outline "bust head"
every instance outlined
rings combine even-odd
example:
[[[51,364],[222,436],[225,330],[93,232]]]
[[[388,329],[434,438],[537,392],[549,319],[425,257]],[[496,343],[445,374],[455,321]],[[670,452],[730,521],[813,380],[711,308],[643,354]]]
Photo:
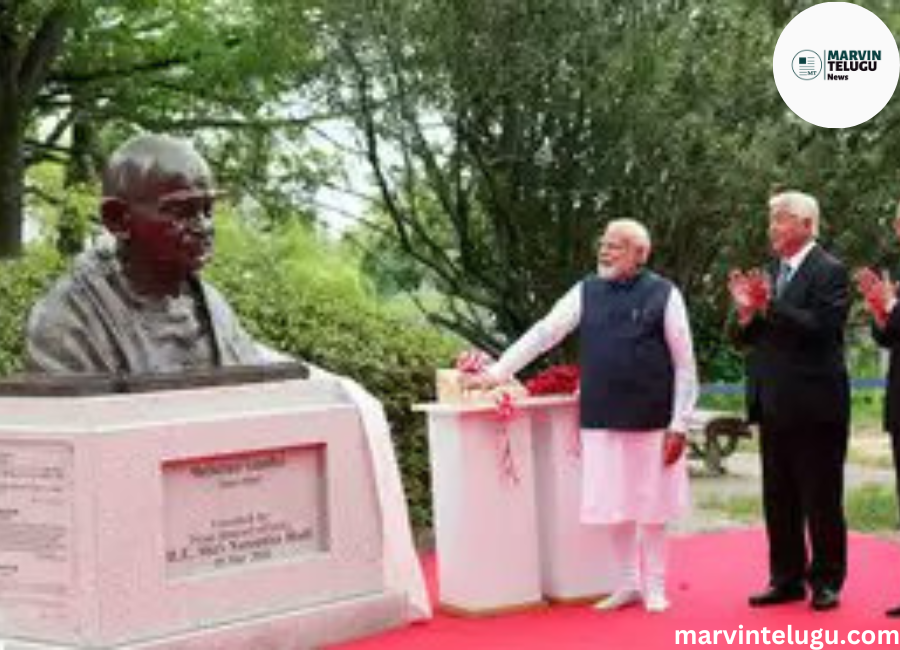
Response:
[[[103,198],[101,209],[104,225],[115,238],[124,269],[139,290],[144,289],[151,293],[176,293],[188,278],[199,271],[211,256],[213,239],[212,208],[215,195],[212,174],[205,160],[188,141],[166,135],[144,134],[130,139],[113,153],[103,177]]]

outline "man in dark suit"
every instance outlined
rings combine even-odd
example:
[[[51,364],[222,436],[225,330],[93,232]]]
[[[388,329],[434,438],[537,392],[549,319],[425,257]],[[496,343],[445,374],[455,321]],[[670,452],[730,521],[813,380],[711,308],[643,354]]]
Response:
[[[776,259],[766,271],[733,272],[728,286],[738,313],[739,339],[750,348],[747,361],[748,417],[760,425],[763,480],[763,502],[769,545],[769,587],[749,599],[750,606],[761,607],[805,599],[807,583],[812,591],[811,607],[820,611],[836,608],[846,573],[847,534],[843,510],[843,470],[849,434],[849,383],[844,357],[844,331],[849,304],[849,276],[844,266],[817,243],[819,205],[812,196],[789,190],[769,199],[769,240]],[[808,532],[811,548],[808,554],[805,536]]]
[[[886,272],[880,276],[873,269],[865,268],[857,272],[856,277],[858,289],[864,298],[866,307],[872,316],[872,334],[878,344],[890,352],[890,356],[884,412],[884,427],[891,437],[896,480],[897,500],[900,505],[900,310],[897,306],[897,283],[892,281]],[[900,241],[900,209],[893,223],[895,235]],[[886,611],[888,617],[900,617],[900,605]]]

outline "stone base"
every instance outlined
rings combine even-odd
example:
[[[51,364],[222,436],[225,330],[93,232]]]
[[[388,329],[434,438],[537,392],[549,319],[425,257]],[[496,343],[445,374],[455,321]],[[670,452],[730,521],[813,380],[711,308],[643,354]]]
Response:
[[[441,602],[438,606],[439,611],[452,616],[464,618],[486,618],[509,615],[519,613],[532,611],[546,608],[549,604],[543,600],[538,601],[506,605],[498,607],[482,608],[477,608],[458,606]]]
[[[568,597],[564,596],[558,597],[547,597],[546,600],[552,606],[574,606],[591,605],[609,596],[611,594],[607,592],[605,593],[598,593],[591,595],[583,595]]]
[[[243,620],[226,624],[216,625],[194,632],[121,645],[100,646],[92,645],[52,645],[15,639],[0,639],[0,650],[124,650],[312,650],[376,634],[405,624],[407,601],[405,596],[394,594],[376,594],[342,601],[338,603]]]

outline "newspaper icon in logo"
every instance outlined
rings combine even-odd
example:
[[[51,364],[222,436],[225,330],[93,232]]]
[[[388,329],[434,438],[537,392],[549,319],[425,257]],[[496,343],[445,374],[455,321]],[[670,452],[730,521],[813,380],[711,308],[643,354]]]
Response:
[[[792,69],[797,77],[804,80],[810,80],[816,78],[822,70],[823,64],[820,56],[815,52],[811,50],[802,50],[795,55],[792,64]]]

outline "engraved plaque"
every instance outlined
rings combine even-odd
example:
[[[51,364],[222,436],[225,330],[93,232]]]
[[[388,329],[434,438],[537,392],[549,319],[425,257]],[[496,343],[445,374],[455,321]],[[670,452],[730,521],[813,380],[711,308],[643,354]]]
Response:
[[[287,561],[326,551],[328,543],[325,480],[325,444],[295,447],[172,461],[163,464],[164,497],[167,575],[171,578],[180,578],[277,561]]]
[[[52,632],[66,632],[78,627],[72,599],[74,578],[73,545],[73,451],[69,444],[49,442],[5,442],[0,442],[0,629],[39,629]]]

